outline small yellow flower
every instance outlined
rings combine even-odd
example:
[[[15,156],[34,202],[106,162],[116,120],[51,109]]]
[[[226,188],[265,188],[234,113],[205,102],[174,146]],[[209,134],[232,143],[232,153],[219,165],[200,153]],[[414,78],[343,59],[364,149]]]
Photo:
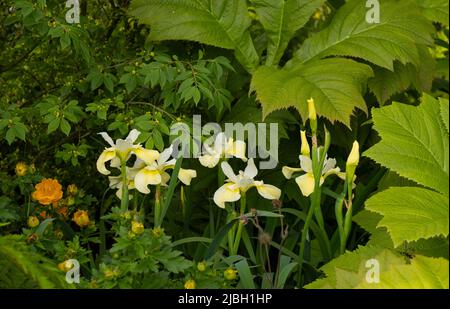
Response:
[[[109,280],[112,279],[118,275],[118,272],[110,269],[106,269],[104,272],[105,279]]]
[[[77,186],[75,184],[71,184],[67,187],[67,191],[69,195],[74,196],[77,194],[78,190]]]
[[[73,216],[73,221],[79,226],[83,228],[84,227],[88,226],[90,222],[89,216],[87,211],[83,210],[79,210],[75,212]]]
[[[322,19],[323,15],[323,11],[319,9],[318,10],[317,9],[315,13],[314,13],[312,18],[315,20],[319,20]]]
[[[132,232],[135,234],[142,234],[144,231],[144,226],[141,222],[133,221],[132,220],[131,226]]]
[[[39,219],[35,216],[30,216],[28,219],[28,226],[32,228],[33,228],[39,225]]]
[[[152,228],[152,233],[154,237],[158,238],[162,236],[164,234],[164,230],[162,228],[158,227],[153,229]]]
[[[224,276],[226,280],[232,281],[236,279],[237,277],[237,270],[231,267],[228,267],[224,272]]]
[[[187,289],[195,289],[196,287],[196,282],[194,280],[190,279],[191,280],[186,281],[184,285],[184,288]]]
[[[66,261],[59,263],[58,266],[59,269],[64,272],[68,272],[73,266],[73,264],[70,260],[66,260]]]
[[[205,262],[203,261],[204,262],[199,262],[197,265],[197,270],[200,272],[204,272],[206,270],[206,266],[207,266]]]
[[[16,164],[15,171],[17,176],[22,176],[26,175],[28,169],[27,165],[23,162],[19,162]]]

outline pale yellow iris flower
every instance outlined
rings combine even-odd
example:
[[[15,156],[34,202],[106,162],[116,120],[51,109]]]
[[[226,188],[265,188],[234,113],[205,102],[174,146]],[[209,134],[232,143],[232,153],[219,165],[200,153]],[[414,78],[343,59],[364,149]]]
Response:
[[[133,129],[126,138],[125,140],[119,139],[114,142],[110,136],[105,132],[99,133],[110,146],[103,151],[98,159],[96,164],[99,172],[105,175],[109,175],[110,171],[105,167],[105,162],[111,161],[111,167],[119,168],[123,162],[125,162],[129,159],[132,154],[135,154],[137,157],[146,162],[151,162],[155,160],[159,154],[157,151],[144,149],[141,145],[135,143],[140,134],[139,130]]]
[[[199,161],[202,165],[206,167],[211,168],[215,167],[219,162],[221,158],[230,157],[234,157],[242,159],[244,162],[248,160],[245,155],[246,150],[246,146],[245,142],[239,140],[235,141],[231,137],[227,139],[226,135],[221,132],[216,137],[212,148],[206,144],[203,145],[205,151],[203,155],[199,157]]]
[[[224,173],[228,178],[226,183],[217,190],[214,195],[214,203],[221,208],[225,208],[225,203],[238,201],[241,197],[241,193],[245,193],[249,188],[255,187],[260,195],[266,199],[272,200],[279,199],[281,195],[281,190],[273,185],[265,184],[261,181],[254,180],[258,172],[256,167],[252,158],[248,160],[248,164],[244,171],[239,171],[239,175],[235,175],[230,165],[226,162],[222,162],[221,166]]]
[[[116,194],[116,196],[120,199],[122,199],[123,181],[123,177],[121,176],[110,176],[108,177],[109,181],[109,187],[112,189],[117,189]],[[135,189],[134,180],[135,176],[140,169],[133,167],[134,168],[126,167],[127,180],[128,184],[128,190],[130,190]],[[133,195],[129,195],[129,200],[131,200]]]
[[[165,171],[168,169],[173,169],[177,159],[170,159],[173,151],[173,145],[172,145],[164,150],[153,160],[148,160],[138,161],[136,166],[139,170],[134,178],[134,186],[140,193],[149,194],[150,192],[148,185],[158,185],[167,186],[167,183],[170,179],[170,175]],[[178,178],[184,185],[190,185],[192,179],[197,176],[196,170],[184,169],[180,168]]]
[[[300,168],[294,168],[286,166],[282,167],[282,173],[287,179],[291,179],[294,173],[301,172],[305,172],[304,174],[295,178],[295,180],[301,191],[303,195],[307,197],[314,192],[315,186],[315,180],[312,165],[312,161],[310,157],[303,155],[299,155],[300,163]],[[345,179],[345,173],[341,173],[339,167],[336,167],[336,160],[332,158],[325,157],[321,173],[320,182],[320,186],[322,185],[327,177],[334,174],[339,176],[341,178]]]

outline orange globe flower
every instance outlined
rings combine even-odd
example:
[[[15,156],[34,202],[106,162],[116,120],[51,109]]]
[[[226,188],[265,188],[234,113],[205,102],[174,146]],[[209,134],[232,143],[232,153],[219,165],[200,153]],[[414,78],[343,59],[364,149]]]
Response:
[[[48,205],[52,204],[56,206],[63,196],[62,187],[57,180],[53,179],[44,179],[35,186],[35,190],[32,194],[32,198],[38,202],[43,205]]]
[[[83,210],[78,210],[74,213],[73,218],[73,220],[76,224],[82,228],[88,226],[90,222],[89,215],[88,217],[88,212]]]

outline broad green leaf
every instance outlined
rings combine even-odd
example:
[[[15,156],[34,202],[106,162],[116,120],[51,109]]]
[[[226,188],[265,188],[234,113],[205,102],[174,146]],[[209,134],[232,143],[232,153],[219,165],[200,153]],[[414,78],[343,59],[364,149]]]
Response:
[[[372,283],[362,282],[355,288],[386,289],[449,289],[449,261],[440,257],[439,259],[421,256],[417,256],[412,260],[410,265],[393,265],[390,270],[382,273],[379,283]]]
[[[254,289],[256,288],[253,280],[253,277],[246,259],[242,259],[242,260],[236,263],[235,266],[239,274],[241,288],[246,289]]]
[[[386,248],[394,248],[392,240],[386,228],[384,227],[377,227],[383,216],[377,213],[365,210],[362,210],[351,219],[365,230],[371,234],[369,240],[366,245]]]
[[[442,119],[442,120],[444,123],[448,134],[450,132],[449,127],[449,99],[439,98],[440,107],[440,111]]]
[[[417,241],[408,243],[406,245],[406,252],[415,255],[421,255],[431,257],[435,257],[437,258],[442,257],[448,259],[449,257],[449,242],[448,238],[442,237],[434,237],[427,239],[421,239]]]
[[[392,239],[395,246],[399,246],[405,241],[414,241],[423,238],[428,238],[441,235],[447,236],[449,232],[449,216],[448,212],[449,206],[449,202],[448,197],[436,192],[427,189],[419,188],[402,187],[396,188],[394,187],[378,193],[373,196],[366,201],[366,209],[383,215],[383,217],[377,225],[377,227],[386,227]]]
[[[366,266],[366,264],[369,260],[375,259],[379,263],[380,269],[380,279],[383,280],[385,272],[389,271],[393,266],[406,264],[404,258],[397,254],[393,251],[376,247],[359,247],[358,249],[352,252],[348,252],[334,259],[330,262],[324,265],[321,269],[325,274],[326,278],[319,279],[304,287],[311,289],[326,288],[326,289],[333,288],[343,289],[354,288],[360,283],[366,281],[366,273],[371,268]]]
[[[292,258],[283,255],[281,258],[280,267],[279,265],[280,270],[278,274],[277,283],[276,289],[277,288],[281,289],[285,287],[286,282],[291,273],[295,268],[298,264],[299,263],[294,262],[290,263],[291,259]]]
[[[267,34],[268,41],[266,65],[269,66],[278,64],[290,40],[294,35],[297,30],[304,26],[316,9],[323,4],[324,0],[252,0],[251,3],[255,8],[256,13]]]
[[[433,22],[439,22],[449,27],[449,4],[448,0],[414,0],[421,8],[423,15]]]
[[[378,191],[382,191],[391,187],[416,187],[420,186],[415,182],[406,178],[400,176],[396,173],[392,171],[388,171],[381,179],[378,184],[377,189],[378,187]]]
[[[374,78],[370,79],[368,83],[370,89],[375,95],[381,105],[390,99],[392,95],[399,93],[406,90],[412,86],[420,92],[427,92],[431,90],[432,83],[434,78],[436,62],[430,54],[426,47],[423,46],[419,48],[420,63],[416,66],[410,63],[403,64],[398,61],[394,61],[394,72],[384,68],[376,66],[374,68]]]
[[[259,61],[259,58],[255,49],[248,30],[251,23],[251,19],[248,15],[246,1],[238,0],[134,0],[131,5],[130,13],[142,22],[151,26],[150,39],[157,41],[166,40],[183,40],[194,41],[223,48],[235,50],[237,59],[250,71],[254,70]]]
[[[60,125],[61,119],[59,118],[54,118],[49,124],[47,129],[47,133],[51,133],[55,131]]]
[[[60,127],[61,131],[67,136],[70,134],[71,128],[70,124],[69,123],[66,119],[62,118],[61,120]]]
[[[449,156],[448,133],[442,121],[440,106],[439,102],[428,95],[424,95],[419,106],[409,106],[405,104],[394,103],[390,106],[372,110],[375,130],[379,132],[382,141],[363,153],[382,165],[390,168],[401,176],[415,181],[420,184],[436,190],[448,196],[449,176]]]
[[[254,73],[251,84],[251,90],[256,91],[257,99],[261,102],[263,110],[263,118],[274,110],[285,109],[291,106],[295,107],[300,113],[304,120],[307,116],[307,100],[313,97],[316,103],[317,113],[333,121],[339,121],[349,126],[350,117],[356,107],[366,112],[367,108],[364,100],[361,94],[368,78],[372,76],[372,71],[369,66],[347,59],[330,58],[311,62],[286,69],[279,69],[272,67],[262,66]]]
[[[366,15],[369,10],[365,5],[365,1],[357,0],[351,0],[340,8],[327,28],[305,41],[295,55],[294,60],[303,63],[316,59],[332,56],[354,57],[363,59],[390,70],[394,68],[393,61],[398,60],[404,64],[408,63],[419,64],[419,54],[416,44],[423,44],[428,45],[432,43],[430,33],[434,30],[431,23],[421,13],[417,5],[407,0],[402,1],[390,0],[380,1],[380,23],[370,23],[366,21]]]

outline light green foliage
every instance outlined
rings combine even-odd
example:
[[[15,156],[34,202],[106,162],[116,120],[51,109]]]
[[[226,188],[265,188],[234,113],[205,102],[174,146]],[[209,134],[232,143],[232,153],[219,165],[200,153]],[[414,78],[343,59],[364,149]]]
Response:
[[[353,218],[356,223],[371,234],[370,239],[366,246],[340,256],[321,268],[327,277],[313,282],[307,288],[448,288],[448,233],[449,229],[448,168],[448,131],[443,116],[448,114],[448,101],[435,99],[425,94],[419,107],[396,103],[389,106],[373,110],[374,127],[381,136],[381,141],[364,153],[408,180],[397,176],[387,181],[381,191],[369,198],[365,204],[365,209]],[[368,259],[376,259],[380,266],[380,283],[367,282],[365,276],[368,270],[365,264]],[[396,254],[400,253],[412,257],[411,262]],[[412,180],[426,187],[417,187]]]
[[[448,196],[449,174],[449,164],[448,159],[449,155],[448,134],[442,120],[441,111],[439,102],[428,95],[424,95],[422,102],[418,107],[395,103],[390,106],[373,110],[374,127],[380,134],[382,141],[364,153],[384,166],[389,167],[400,175]]]
[[[372,71],[369,66],[346,59],[325,59],[289,68],[278,69],[273,67],[262,66],[254,73],[250,90],[256,91],[258,100],[262,102],[263,116],[266,116],[273,111],[294,106],[301,114],[303,119],[307,119],[307,100],[313,96],[318,113],[333,121],[337,120],[349,125],[349,118],[355,108],[368,111],[361,93],[368,78],[372,76]]]
[[[73,144],[67,144],[67,143],[62,145],[62,150],[58,151],[55,155],[55,157],[61,159],[65,162],[69,162],[74,166],[78,166],[79,164],[79,157],[84,158],[85,158],[90,147],[89,145],[83,144],[78,146]]]
[[[376,246],[386,248],[393,248],[394,246],[390,235],[385,227],[379,227],[378,224],[383,217],[383,216],[377,213],[366,210],[363,210],[353,217],[353,221],[357,223],[362,228],[370,233],[370,238],[366,245],[369,246]]]
[[[414,0],[414,2],[418,4],[421,8],[422,14],[432,21],[441,23],[448,26],[449,24],[449,2],[446,0]]]
[[[248,31],[251,21],[247,13],[247,7],[245,1],[237,0],[197,0],[193,1],[189,0],[133,0],[130,13],[135,16],[152,27],[151,34],[151,39],[156,41],[163,40],[189,40],[229,49],[235,49],[237,58],[250,70],[254,68],[258,61],[258,56],[252,42]]]
[[[170,237],[163,234],[162,231],[157,232],[147,229],[140,235],[133,234],[129,229],[121,226],[117,235],[115,242],[110,250],[113,259],[106,259],[100,266],[100,271],[97,275],[98,281],[106,287],[135,288],[146,288],[158,273],[164,276],[162,285],[157,287],[162,288],[167,281],[170,273],[178,274],[186,270],[192,266],[192,262],[183,257],[181,251],[174,250],[171,244]],[[113,277],[108,276],[108,270],[114,271]]]
[[[435,69],[436,65],[435,60],[430,54],[427,47],[421,46],[418,50],[421,61],[418,65],[414,65],[411,63],[403,64],[399,61],[395,61],[393,71],[388,69],[376,66],[374,68],[374,77],[369,80],[368,85],[370,89],[375,95],[377,99],[382,105],[392,97],[392,95],[399,93],[406,90],[412,86],[416,89],[426,92],[430,91],[432,86],[433,77],[435,73]]]
[[[366,209],[384,215],[376,226],[387,228],[395,246],[398,246],[405,241],[412,241],[441,235],[448,236],[448,209],[449,205],[448,198],[448,132],[442,120],[448,111],[448,101],[442,100],[438,101],[428,95],[424,95],[419,106],[410,106],[398,103],[372,111],[376,128],[383,140],[364,153],[400,175],[438,192],[424,188],[412,187],[391,187],[371,197],[366,203]]]
[[[362,282],[355,288],[394,289],[449,289],[449,279],[448,275],[449,269],[449,261],[442,258],[438,259],[420,256],[416,256],[409,265],[395,265],[387,271],[382,273],[380,283],[377,284]]]
[[[316,9],[317,9],[325,2],[322,0],[271,0],[252,0],[251,3],[255,8],[256,13],[267,34],[268,40],[266,66],[276,65],[280,60],[289,42],[297,31],[304,26]]]
[[[404,89],[412,83],[424,90],[429,90],[430,84],[424,82],[430,71],[414,68],[422,62],[420,51],[421,46],[431,44],[432,24],[420,14],[419,7],[411,2],[383,1],[381,8],[383,13],[379,24],[371,24],[365,21],[367,9],[360,1],[350,1],[339,9],[328,27],[305,41],[288,63],[286,69],[277,70],[274,66],[279,63],[290,40],[298,29],[303,27],[310,17],[323,1],[275,1],[255,0],[251,2],[267,37],[267,54],[265,63],[268,67],[258,67],[258,61],[253,55],[253,46],[248,29],[250,22],[245,14],[246,8],[242,1],[229,0],[225,1],[178,1],[134,0],[130,13],[153,28],[153,40],[171,40],[176,39],[191,40],[235,50],[240,61],[253,75],[251,90],[256,92],[258,99],[262,103],[264,117],[274,110],[295,107],[305,116],[306,100],[312,97],[318,102],[317,113],[333,121],[340,121],[349,126],[349,119],[355,108],[366,110],[365,104],[362,98],[368,78],[373,74],[367,66],[353,62],[331,62],[322,58],[333,56],[360,58],[391,71],[394,71],[394,60],[407,67],[406,72],[416,72],[419,80],[407,80],[393,85],[385,91],[383,74],[389,77],[390,73],[378,70],[378,77],[372,82],[373,90],[379,98],[385,100],[394,93]],[[245,46],[252,46],[251,53],[248,48],[242,49],[238,42],[246,42]],[[401,66],[396,74],[405,75]],[[224,25],[230,23],[224,35]]]
[[[416,44],[432,44],[430,33],[432,29],[431,25],[420,13],[417,6],[408,1],[380,1],[380,23],[368,23],[365,19],[368,10],[362,1],[352,0],[340,8],[327,28],[306,41],[296,53],[294,60],[302,63],[330,56],[349,56],[363,59],[385,68],[393,70],[393,61],[398,60],[403,63],[419,64],[419,56]]]
[[[383,280],[385,271],[386,272],[396,265],[404,265],[406,260],[402,257],[390,250],[377,247],[361,247],[352,252],[348,252],[325,265],[321,269],[325,274],[327,278],[319,279],[306,286],[306,288],[355,288],[359,284],[365,281],[367,270],[366,263],[368,260],[375,259],[379,262],[380,268],[380,279]]]
[[[383,217],[377,225],[377,227],[386,227],[396,247],[405,241],[413,241],[422,238],[428,238],[441,235],[447,236],[449,228],[448,201],[448,197],[430,190],[414,187],[407,187],[397,188],[393,187],[379,193],[370,198],[366,203],[366,209],[383,215]]]
[[[27,127],[21,122],[21,118],[16,116],[12,116],[10,112],[6,111],[7,112],[2,113],[2,119],[0,119],[0,132],[6,129],[5,138],[10,146],[16,139],[21,139],[19,140],[25,141],[25,136],[28,131]]]
[[[19,236],[2,236],[0,239],[0,288],[66,288],[68,287],[65,281],[65,273],[57,269],[57,264],[36,252],[30,247],[26,245],[24,238]]]
[[[348,252],[322,267],[321,269],[328,277],[319,279],[305,287],[310,289],[317,288],[340,288],[344,289],[353,288],[359,289],[410,288],[418,289],[425,288],[437,289],[448,288],[449,285],[448,274],[449,265],[448,260],[441,258],[433,258],[422,256],[415,256],[408,264],[404,258],[387,249],[382,249],[374,247],[362,247],[352,252]],[[379,282],[368,281],[366,276],[370,277],[370,271],[374,269],[372,264],[365,264],[370,260],[376,260],[379,264]]]
[[[70,133],[71,129],[70,123],[77,123],[80,121],[84,114],[82,110],[78,105],[78,100],[70,100],[67,104],[58,98],[54,96],[50,96],[37,105],[39,109],[44,122],[48,124],[47,133],[51,133],[55,131],[59,128],[61,132],[63,132],[67,137]]]

